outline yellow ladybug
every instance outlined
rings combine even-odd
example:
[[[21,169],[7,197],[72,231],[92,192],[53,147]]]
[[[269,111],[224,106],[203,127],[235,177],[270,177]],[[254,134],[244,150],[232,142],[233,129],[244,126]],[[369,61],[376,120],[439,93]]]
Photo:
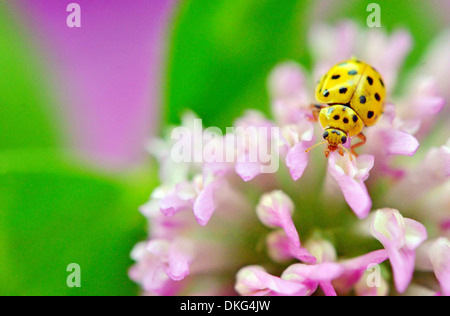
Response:
[[[322,78],[318,83],[315,93],[316,98],[322,105],[313,105],[313,114],[316,120],[318,119],[323,129],[325,130],[323,135],[324,141],[306,150],[307,152],[320,144],[329,143],[325,151],[326,158],[331,151],[339,150],[341,156],[346,149],[343,145],[348,139],[356,136],[363,141],[350,147],[352,152],[356,156],[354,149],[364,144],[366,139],[362,131],[365,126],[371,126],[375,124],[382,115],[384,108],[384,101],[386,92],[383,80],[380,74],[371,66],[366,63],[355,59],[351,59],[337,64],[330,69]]]

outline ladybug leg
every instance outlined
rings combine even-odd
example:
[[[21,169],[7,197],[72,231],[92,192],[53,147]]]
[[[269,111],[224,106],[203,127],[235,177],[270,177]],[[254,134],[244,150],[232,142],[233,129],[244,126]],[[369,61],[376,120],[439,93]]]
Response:
[[[366,143],[366,136],[362,133],[361,133],[356,136],[362,141],[356,144],[351,146],[351,148],[350,148],[353,155],[355,155],[356,158],[358,155],[355,151],[354,149],[363,145]]]
[[[311,104],[310,107],[312,114],[313,117],[308,119],[312,122],[317,122],[319,118],[319,114],[322,108],[326,107],[325,106],[317,104]]]
[[[339,149],[338,153],[342,156],[344,156],[344,152],[343,149],[339,148]]]
[[[330,152],[329,148],[326,148],[324,152],[325,153],[325,157],[328,158],[330,154]]]

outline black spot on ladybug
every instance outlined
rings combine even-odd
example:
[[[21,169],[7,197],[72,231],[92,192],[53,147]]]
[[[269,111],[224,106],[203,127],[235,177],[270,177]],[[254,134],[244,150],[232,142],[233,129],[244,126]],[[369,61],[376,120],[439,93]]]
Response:
[[[329,136],[329,132],[327,131],[325,131],[323,135],[324,140],[325,139]]]
[[[367,116],[370,120],[374,115],[374,112],[373,111],[369,111],[367,115]]]
[[[358,120],[358,116],[357,115],[353,115],[352,119],[354,123],[355,121],[355,124]]]
[[[369,75],[367,78],[368,83],[371,85],[373,84],[373,80]]]
[[[384,87],[384,83],[382,79],[380,77],[379,80],[382,86]]]
[[[344,118],[343,121],[345,124],[348,124],[349,122],[348,118]]]
[[[351,70],[347,73],[350,75],[356,75],[357,73],[357,71],[355,70]]]
[[[329,91],[328,90],[324,90],[323,92],[323,96],[326,97],[330,96],[329,95]]]
[[[345,87],[343,87],[339,89],[339,93],[341,94],[345,94],[347,92],[347,88]]]
[[[332,78],[333,79],[335,80],[340,78],[340,75],[333,75]]]
[[[341,139],[341,141],[344,145],[347,141],[347,137],[346,136],[342,136]]]
[[[339,120],[340,118],[340,116],[338,115],[336,115],[332,118],[335,120]]]
[[[375,93],[375,99],[378,101],[382,100],[381,99],[379,94],[377,93]]]
[[[367,103],[366,102],[366,97],[364,96],[360,96],[359,100],[360,98],[360,103],[363,104]]]

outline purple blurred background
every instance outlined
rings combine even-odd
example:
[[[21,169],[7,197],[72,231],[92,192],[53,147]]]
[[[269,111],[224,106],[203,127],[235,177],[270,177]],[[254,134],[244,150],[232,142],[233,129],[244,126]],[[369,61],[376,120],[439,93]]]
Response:
[[[102,167],[119,169],[134,166],[139,163],[144,156],[144,142],[156,129],[158,125],[162,67],[166,62],[163,60],[167,28],[176,0],[144,0],[122,1],[100,0],[90,1],[80,0],[75,2],[81,6],[81,28],[68,28],[65,21],[71,12],[66,12],[67,5],[74,1],[18,0],[14,4],[25,19],[36,43],[44,53],[42,62],[49,66],[50,79],[60,93],[57,97],[62,109],[64,129],[68,130],[67,135],[70,146],[87,159]]]

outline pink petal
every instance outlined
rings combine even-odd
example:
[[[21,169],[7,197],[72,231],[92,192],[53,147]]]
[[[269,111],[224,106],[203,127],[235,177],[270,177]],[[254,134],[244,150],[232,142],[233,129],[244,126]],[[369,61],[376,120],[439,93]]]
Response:
[[[428,237],[427,231],[425,227],[420,223],[411,219],[407,218],[405,218],[405,246],[409,249],[417,249]]]
[[[166,261],[168,256],[170,245],[169,241],[161,239],[154,239],[150,241],[149,241],[146,246],[146,250],[150,253],[156,256],[161,261]]]
[[[187,201],[183,200],[176,195],[176,193],[173,193],[168,195],[159,201],[159,206],[162,213],[167,216],[172,216],[178,212],[186,209],[192,206],[192,203]]]
[[[419,223],[415,221],[403,218],[397,210],[391,209],[383,209],[376,212],[375,216],[372,222],[371,229],[372,235],[382,243],[388,254],[392,266],[397,292],[404,293],[412,280],[415,266],[415,249],[427,238],[425,228]]]
[[[164,270],[162,265],[152,269],[147,272],[142,282],[142,286],[145,291],[151,292],[155,293],[159,295],[164,295],[166,292],[168,287],[170,287],[170,280]]]
[[[242,295],[261,295],[268,294],[272,291],[278,294],[288,295],[292,295],[302,290],[305,286],[299,283],[284,280],[278,277],[273,276],[267,273],[262,267],[256,266],[249,266],[240,270],[237,275],[237,280],[235,288],[238,293]]]
[[[344,171],[337,167],[335,158],[337,153],[332,153],[329,159],[328,170],[331,176],[335,179],[341,190],[347,202],[350,207],[359,218],[363,218],[367,217],[370,211],[372,206],[372,202],[370,197],[364,184],[362,181],[357,181],[348,175],[344,173]]]
[[[345,260],[339,263],[343,266],[345,272],[333,283],[338,286],[341,292],[347,292],[360,280],[364,273],[370,267],[381,263],[387,260],[388,256],[386,250],[382,249],[382,250],[375,251],[356,258]]]
[[[199,194],[195,201],[193,208],[194,214],[197,220],[200,225],[204,226],[208,223],[216,208],[214,197],[215,192],[218,185],[219,184],[218,180],[212,180],[214,181],[207,185]]]
[[[300,247],[296,247],[292,245],[290,249],[290,251],[293,257],[297,259],[306,263],[314,264],[317,261],[315,257],[309,253],[307,249]]]
[[[340,265],[335,263],[324,262],[326,263],[322,263],[314,265],[294,264],[287,268],[283,273],[282,278],[284,278],[284,276],[293,275],[299,276],[305,279],[319,282],[324,281],[331,281],[337,278],[344,272],[344,268]]]
[[[176,240],[171,246],[169,250],[168,257],[168,266],[165,271],[170,278],[175,281],[179,281],[185,278],[189,273],[190,265],[192,261],[193,257],[192,250],[192,245],[188,241],[184,240]]]
[[[298,63],[294,62],[286,62],[277,66],[272,72],[269,77],[268,84],[269,91],[273,99],[274,98],[298,98],[303,96],[305,92],[304,90],[305,78],[304,71]]]
[[[289,169],[292,179],[296,181],[301,178],[308,164],[308,159],[309,155],[304,151],[311,146],[311,142],[299,142],[290,149],[286,157],[286,164]]]
[[[258,162],[236,162],[235,166],[235,170],[238,175],[242,178],[242,180],[246,182],[251,180],[261,173],[261,164]]]
[[[347,260],[342,262],[346,270],[350,270],[354,271],[365,270],[371,265],[375,264],[379,264],[383,262],[388,259],[388,255],[386,250],[385,249],[381,249],[381,250],[374,251],[362,256],[353,259]]]
[[[440,238],[431,246],[428,253],[429,253],[430,260],[433,266],[436,277],[441,285],[442,293],[445,296],[450,296],[450,241],[445,238]]]
[[[389,257],[393,271],[394,279],[397,291],[400,293],[404,293],[411,282],[413,277],[415,261],[415,251],[406,249],[402,249],[398,250],[390,247],[385,248],[388,252]]]
[[[406,132],[399,130],[391,129],[383,131],[383,136],[386,153],[392,155],[399,155],[414,156],[414,155],[419,147],[419,143],[417,139],[413,136]]]
[[[337,296],[337,294],[331,282],[329,281],[322,281],[324,282],[319,282],[319,284],[322,290],[326,296]]]
[[[307,249],[293,245],[291,241],[287,236],[284,230],[278,230],[273,232],[267,236],[267,241],[266,239],[269,254],[273,260],[280,262],[284,262],[294,258],[307,263],[316,263],[316,258],[309,253]]]
[[[339,277],[344,271],[343,267],[336,263],[321,263],[316,265],[294,264],[288,267],[283,273],[281,277],[283,279],[301,283],[305,285],[306,287],[304,294],[307,295],[314,293],[318,285],[320,285],[326,295],[335,295],[335,291],[331,284],[331,281]]]
[[[428,96],[423,96],[419,97],[416,101],[419,106],[418,107],[417,111],[417,115],[428,116],[436,115],[437,114],[441,112],[446,102],[444,98],[440,96],[432,96],[426,95]]]

